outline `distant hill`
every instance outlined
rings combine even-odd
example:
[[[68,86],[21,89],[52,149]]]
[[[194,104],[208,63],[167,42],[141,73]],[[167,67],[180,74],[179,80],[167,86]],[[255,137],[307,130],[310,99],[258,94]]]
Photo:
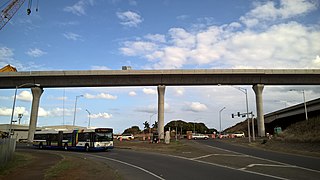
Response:
[[[233,126],[228,128],[223,131],[225,133],[231,133],[240,132],[244,132],[247,137],[248,131],[248,127],[247,120],[240,122]],[[255,126],[255,133],[257,136],[257,123],[256,119],[254,119],[255,121],[254,120],[255,124],[254,122]],[[250,122],[250,131],[252,134],[252,125]]]
[[[175,130],[177,127],[178,132],[181,132],[182,130],[182,134],[186,134],[186,131],[194,131],[194,130],[198,133],[208,134],[212,134],[213,132],[217,132],[217,130],[213,128],[214,129],[210,129],[203,123],[186,122],[182,120],[173,120],[175,121],[171,121],[165,125],[164,130],[165,128],[165,131],[169,129],[169,126],[171,130]]]

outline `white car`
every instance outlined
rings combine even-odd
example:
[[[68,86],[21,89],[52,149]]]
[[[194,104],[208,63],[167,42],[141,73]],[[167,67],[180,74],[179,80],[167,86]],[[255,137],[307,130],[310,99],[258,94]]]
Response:
[[[196,139],[194,140],[199,139],[209,139],[209,136],[208,135],[193,133],[192,135],[192,139]]]
[[[242,138],[246,136],[245,135],[244,132],[235,132],[237,133],[233,133],[234,137],[238,138]]]
[[[119,140],[133,140],[134,138],[135,137],[131,134],[123,134],[119,136],[116,138]]]

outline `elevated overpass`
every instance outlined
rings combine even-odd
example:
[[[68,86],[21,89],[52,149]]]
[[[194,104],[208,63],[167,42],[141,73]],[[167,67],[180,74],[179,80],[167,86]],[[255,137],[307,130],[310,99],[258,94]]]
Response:
[[[291,124],[306,119],[304,103],[303,103],[292,106],[276,111],[266,114],[264,117],[266,127],[266,131],[271,133],[273,132],[273,128],[278,126],[284,128],[285,128]],[[307,103],[306,101],[307,112],[309,119],[313,117],[318,116],[320,115],[320,98],[309,101]]]
[[[161,138],[163,138],[164,132],[164,102],[165,86],[186,86],[217,85],[253,85],[253,89],[256,95],[256,102],[258,125],[258,132],[259,136],[265,136],[265,130],[264,123],[262,94],[264,85],[320,85],[320,69],[291,69],[287,70],[283,69],[197,69],[193,70],[106,70],[72,71],[39,71],[17,72],[8,72],[0,73],[0,88],[4,89],[15,88],[23,84],[40,84],[42,87],[32,87],[33,100],[30,121],[30,127],[29,140],[33,139],[37,117],[40,98],[44,88],[73,87],[99,87],[122,86],[158,86],[158,130]]]

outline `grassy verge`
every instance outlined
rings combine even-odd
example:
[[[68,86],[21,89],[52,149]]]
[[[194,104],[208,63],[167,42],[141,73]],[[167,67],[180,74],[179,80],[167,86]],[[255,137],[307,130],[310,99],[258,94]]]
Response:
[[[69,169],[75,168],[75,164],[69,159],[71,158],[67,158],[61,155],[64,158],[61,161],[54,166],[47,170],[45,174],[45,179],[53,179],[57,177],[59,177],[60,174],[68,170]]]
[[[21,167],[28,165],[34,157],[28,153],[16,152],[15,152],[12,160],[6,165],[4,167],[0,168],[0,180],[2,175],[3,176],[7,175],[11,173],[17,169],[19,169]]]
[[[76,179],[104,179],[108,176],[108,179],[122,179],[120,175],[114,170],[110,167],[104,164],[88,159],[79,157],[71,156],[66,156],[60,155],[64,158],[61,161],[54,166],[47,170],[45,174],[45,179],[48,180],[55,179],[53,180],[67,179],[71,180]]]

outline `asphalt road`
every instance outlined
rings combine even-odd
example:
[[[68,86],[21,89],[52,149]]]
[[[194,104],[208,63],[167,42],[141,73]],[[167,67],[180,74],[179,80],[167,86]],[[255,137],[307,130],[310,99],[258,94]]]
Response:
[[[106,153],[95,153],[81,154],[84,156],[97,160],[102,161],[118,171],[127,179],[186,179],[184,180],[193,179],[257,179],[261,180],[266,179],[275,179],[272,177],[268,176],[238,169],[220,166],[212,163],[204,162],[176,156],[165,155],[153,153],[139,152],[128,150],[115,149],[111,151]]]
[[[134,180],[137,179],[182,179],[186,180],[191,179],[235,179],[239,180],[244,179],[257,179],[261,180],[266,179],[320,179],[320,162],[319,158],[306,157],[272,152],[232,145],[221,141],[213,140],[200,140],[196,141],[186,141],[189,145],[197,147],[194,151],[201,149],[201,151],[193,152],[184,152],[174,155],[168,155],[142,151],[136,151],[128,149],[114,149],[107,152],[88,152],[90,153],[67,151],[58,151],[71,156],[77,156],[83,158],[101,162],[111,167],[126,179]]]
[[[227,143],[225,143],[222,141],[216,140],[218,141],[197,141],[200,143],[211,147],[215,147],[235,152],[252,156],[270,160],[291,165],[297,166],[303,168],[320,171],[320,158],[305,156],[288,154],[275,152],[264,150],[257,149],[244,147],[242,146],[238,146]]]

